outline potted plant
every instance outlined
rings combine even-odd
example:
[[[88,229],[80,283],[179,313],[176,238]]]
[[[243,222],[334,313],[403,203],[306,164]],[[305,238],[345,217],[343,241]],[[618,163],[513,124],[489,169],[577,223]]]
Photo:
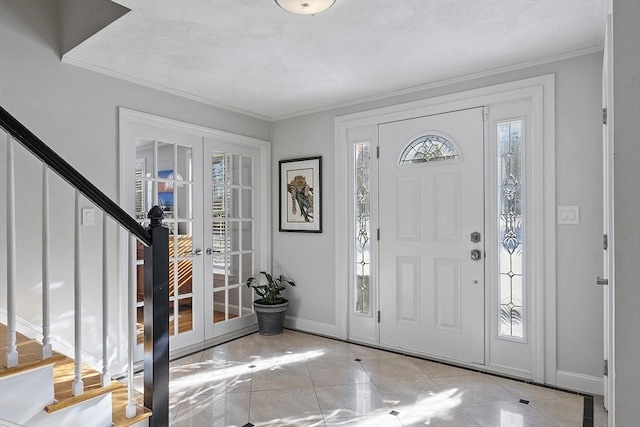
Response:
[[[259,298],[253,301],[254,310],[257,314],[259,333],[262,335],[274,335],[282,333],[285,319],[285,315],[289,305],[289,301],[281,296],[282,291],[286,289],[285,284],[292,286],[296,286],[294,282],[283,278],[282,276],[275,278],[270,274],[264,271],[260,271],[263,281],[255,277],[249,277],[246,282],[247,286],[253,288]]]

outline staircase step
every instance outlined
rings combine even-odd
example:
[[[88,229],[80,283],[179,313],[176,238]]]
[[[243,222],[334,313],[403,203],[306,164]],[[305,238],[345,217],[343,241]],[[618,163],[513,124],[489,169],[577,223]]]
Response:
[[[104,394],[111,392],[120,388],[125,387],[124,384],[117,381],[113,381],[109,386],[94,388],[84,392],[82,395],[70,397],[63,400],[59,400],[52,404],[48,405],[44,408],[47,413],[50,413],[67,408],[98,396]]]
[[[53,356],[43,360],[32,361],[32,362],[21,363],[17,366],[9,368],[4,367],[0,367],[0,378],[1,378],[24,372],[44,366],[58,363],[65,360],[66,356],[59,354],[54,354]]]
[[[137,412],[133,418],[126,418],[126,407],[128,403],[127,385],[118,381],[114,381],[106,387],[101,387],[101,374],[88,366],[82,365],[81,373],[84,386],[84,392],[81,396],[73,397],[72,392],[72,385],[75,375],[75,367],[74,360],[54,351],[53,357],[42,360],[42,353],[41,344],[37,341],[18,333],[16,338],[19,357],[17,367],[6,368],[7,334],[6,325],[0,323],[0,378],[9,376],[53,364],[55,399],[55,403],[46,406],[45,412],[52,413],[107,393],[112,392],[112,421],[114,427],[128,427],[134,425],[151,417],[151,411],[143,407],[143,395],[135,390],[134,395]]]
[[[128,395],[127,388],[122,388],[114,391],[112,395],[113,415],[112,423],[114,427],[129,427],[152,416],[151,411],[143,406],[143,395],[136,391],[134,393],[137,412],[133,418],[126,418],[126,407],[128,403]]]
[[[40,342],[29,338],[22,334],[16,332],[16,345],[19,357],[18,358],[18,366],[16,367],[7,368],[5,355],[7,351],[7,329],[6,325],[0,323],[0,357],[0,377],[7,371],[14,370],[24,365],[28,366],[29,364],[36,363],[36,365],[30,365],[33,367],[44,366],[37,363],[44,362],[42,359],[42,347]],[[65,357],[59,353],[54,352],[53,357]],[[47,358],[45,364],[51,364],[51,358]],[[53,363],[56,363],[60,359],[56,359]],[[8,373],[5,375],[11,375],[14,373]],[[29,366],[26,370],[30,369]]]

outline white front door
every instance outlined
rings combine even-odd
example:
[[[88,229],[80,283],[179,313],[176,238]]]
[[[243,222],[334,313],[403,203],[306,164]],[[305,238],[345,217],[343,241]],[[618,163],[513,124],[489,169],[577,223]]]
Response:
[[[484,272],[484,147],[483,108],[463,110],[379,125],[380,158],[379,162],[380,292],[380,340],[382,344],[430,355],[467,362],[484,364],[484,311],[485,303]]]
[[[205,287],[204,291],[205,311],[205,339],[211,339],[249,326],[256,322],[252,307],[253,296],[252,289],[244,285],[248,277],[255,276],[260,265],[261,253],[261,223],[258,205],[261,198],[259,182],[261,176],[260,163],[260,152],[258,148],[205,139],[204,151],[205,189],[204,200],[205,236]]]

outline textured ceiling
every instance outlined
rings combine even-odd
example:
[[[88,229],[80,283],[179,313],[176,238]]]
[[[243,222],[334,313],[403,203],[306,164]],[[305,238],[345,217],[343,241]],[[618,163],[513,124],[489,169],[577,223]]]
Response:
[[[607,0],[337,0],[331,9],[314,17],[286,13],[271,0],[113,0],[132,10],[67,53],[66,61],[258,117],[276,119],[325,108],[397,93],[476,73],[486,73],[546,59],[595,51],[602,47]]]

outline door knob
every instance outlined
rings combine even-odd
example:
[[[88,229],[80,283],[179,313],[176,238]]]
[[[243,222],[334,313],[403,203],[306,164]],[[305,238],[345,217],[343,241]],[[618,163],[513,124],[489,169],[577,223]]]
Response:
[[[482,257],[481,251],[477,249],[475,249],[471,251],[471,259],[475,261],[477,261],[481,259]]]
[[[200,256],[202,254],[202,250],[200,249],[195,249],[195,251],[191,252],[190,256]]]
[[[220,253],[220,251],[219,250],[215,250],[211,248],[207,248],[206,250],[206,254],[208,255],[212,255],[214,253]]]

